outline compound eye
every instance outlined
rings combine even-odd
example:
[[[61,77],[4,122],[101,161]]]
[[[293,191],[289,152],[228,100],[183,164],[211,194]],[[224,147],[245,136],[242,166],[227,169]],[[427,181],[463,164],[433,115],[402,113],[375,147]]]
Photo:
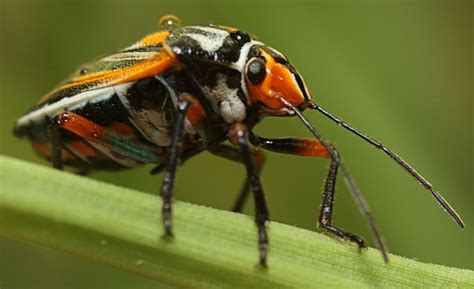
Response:
[[[241,46],[246,43],[251,41],[250,36],[246,33],[242,31],[238,30],[232,32],[230,32],[230,36],[234,41],[237,44]]]
[[[246,74],[247,78],[252,84],[257,85],[261,84],[265,78],[266,76],[266,68],[264,60],[259,58],[252,58],[248,63],[246,69]]]

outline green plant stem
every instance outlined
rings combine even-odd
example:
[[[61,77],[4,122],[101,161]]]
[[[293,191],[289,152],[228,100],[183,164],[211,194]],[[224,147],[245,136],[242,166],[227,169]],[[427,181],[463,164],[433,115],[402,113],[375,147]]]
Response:
[[[22,161],[0,156],[0,235],[12,239],[40,245],[99,261],[178,288],[305,288],[328,287],[362,288],[373,287],[474,287],[474,276],[473,271],[423,263],[392,255],[389,264],[384,264],[380,253],[372,248],[359,254],[354,246],[317,233],[273,222],[268,225],[270,238],[269,269],[256,267],[258,257],[255,226],[251,217],[175,201],[173,214],[175,238],[163,240],[160,214],[161,200],[156,196],[119,187]]]

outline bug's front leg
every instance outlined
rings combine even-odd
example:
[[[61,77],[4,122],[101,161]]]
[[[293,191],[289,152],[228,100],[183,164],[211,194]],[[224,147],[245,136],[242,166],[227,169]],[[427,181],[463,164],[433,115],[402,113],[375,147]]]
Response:
[[[268,150],[293,155],[319,157],[329,158],[329,153],[319,141],[311,139],[299,138],[292,138],[270,139],[264,138],[251,134],[250,139],[253,144]],[[332,160],[325,183],[322,203],[318,219],[318,226],[320,226],[330,233],[342,239],[347,239],[357,244],[361,248],[365,248],[365,243],[363,239],[355,234],[343,231],[343,230],[331,224],[332,218],[334,199],[336,178],[338,169],[338,164],[336,161]]]
[[[333,160],[332,159],[331,163],[326,180],[325,181],[324,190],[322,198],[322,202],[318,218],[318,226],[320,226],[330,233],[342,239],[347,239],[357,244],[360,250],[361,249],[366,247],[365,243],[363,239],[357,235],[349,232],[344,231],[337,227],[331,225],[332,217],[334,200],[336,179],[338,167],[338,163]]]
[[[191,102],[184,97],[180,97],[177,104],[177,110],[172,131],[172,140],[168,151],[166,163],[164,167],[164,171],[163,180],[161,188],[161,195],[163,200],[162,209],[162,219],[164,227],[164,232],[165,236],[173,236],[171,215],[172,211],[171,203],[176,173],[176,169],[181,150],[184,125],[186,114]]]
[[[267,207],[263,190],[254,161],[252,158],[248,136],[248,131],[246,126],[241,123],[235,123],[230,127],[229,134],[229,138],[231,142],[240,147],[243,162],[246,168],[247,173],[247,177],[253,192],[255,204],[255,221],[258,228],[259,261],[261,266],[266,267],[267,265],[267,253],[269,240],[266,229],[266,223],[269,219],[269,212]]]

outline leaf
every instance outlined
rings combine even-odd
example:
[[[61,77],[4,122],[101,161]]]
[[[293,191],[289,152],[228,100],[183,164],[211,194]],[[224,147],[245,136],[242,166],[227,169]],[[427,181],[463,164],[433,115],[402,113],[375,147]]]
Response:
[[[373,248],[358,254],[356,247],[351,244],[333,239],[321,234],[273,222],[268,224],[270,241],[269,270],[256,266],[258,256],[255,226],[251,217],[176,201],[173,207],[174,239],[162,239],[161,200],[156,196],[123,188],[3,156],[0,157],[0,235],[12,239],[37,244],[91,259],[120,268],[177,288],[290,288],[341,287],[345,288],[390,287],[449,287],[474,288],[474,271],[423,263],[392,255],[389,264],[385,264],[379,252]]]

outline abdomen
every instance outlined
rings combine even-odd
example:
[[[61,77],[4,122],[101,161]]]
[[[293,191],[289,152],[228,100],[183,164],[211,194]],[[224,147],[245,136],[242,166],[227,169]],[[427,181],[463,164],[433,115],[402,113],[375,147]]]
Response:
[[[51,129],[54,119],[65,112],[72,112],[119,136],[124,142],[129,143],[131,147],[150,152],[144,160],[143,156],[135,158],[130,154],[124,155],[109,146],[83,138],[67,130],[61,129],[61,138],[63,146],[62,155],[64,163],[72,166],[102,169],[112,169],[134,167],[142,163],[161,163],[163,154],[170,142],[170,131],[172,120],[173,103],[168,92],[162,83],[154,77],[150,77],[133,82],[79,93],[35,108],[18,120],[14,130],[17,135],[29,138],[37,152],[47,159],[51,159]]]

